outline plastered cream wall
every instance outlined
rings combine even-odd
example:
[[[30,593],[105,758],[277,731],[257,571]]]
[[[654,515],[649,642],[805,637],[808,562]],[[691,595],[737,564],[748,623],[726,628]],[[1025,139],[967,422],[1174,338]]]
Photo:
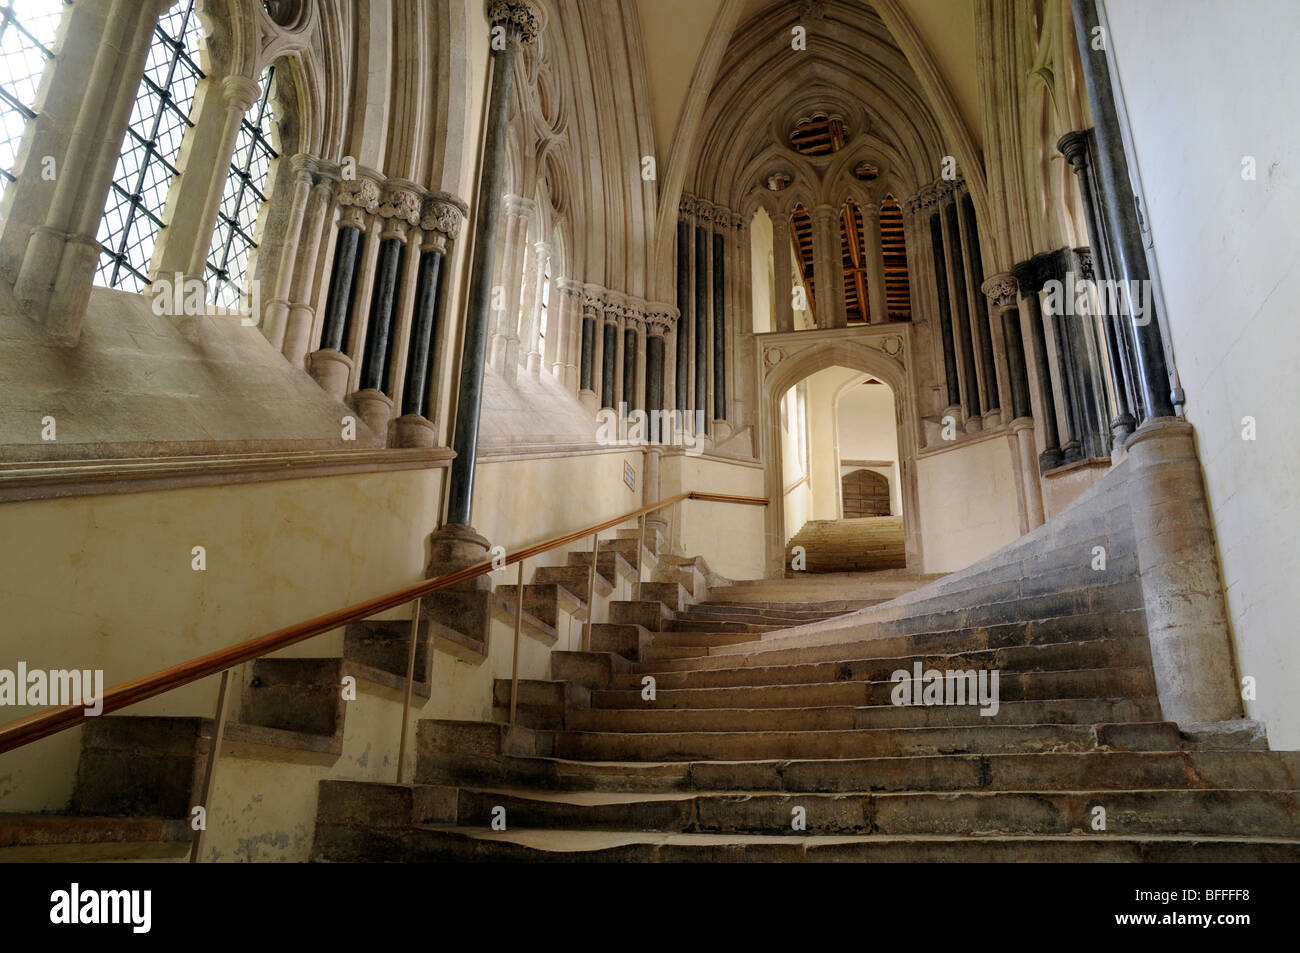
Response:
[[[836,406],[836,426],[841,466],[839,478],[859,468],[842,464],[847,460],[870,460],[893,461],[889,467],[870,467],[866,469],[879,473],[889,479],[891,502],[891,513],[901,515],[901,489],[899,481],[897,428],[895,404],[891,388],[884,384],[864,384],[850,388],[844,392]]]
[[[682,554],[703,556],[715,572],[735,580],[764,578],[764,508],[760,506],[698,501],[685,501],[674,507],[673,527]],[[764,473],[760,466],[739,464],[676,453],[663,458],[661,489],[663,497],[690,490],[755,497],[764,497]]]
[[[801,455],[803,432],[807,425],[806,417],[803,413],[797,388],[791,387],[782,398],[782,420],[786,425],[781,431],[782,475],[781,485],[784,495],[784,533],[786,542],[796,534],[806,521],[812,518],[812,493]]]
[[[1018,495],[1011,455],[1005,434],[993,434],[988,437],[963,443],[948,450],[919,457],[917,461],[918,491],[924,551],[925,573],[958,571],[1019,537]]]
[[[1300,391],[1295,370],[1300,341],[1294,303],[1300,299],[1300,248],[1295,229],[1300,217],[1300,144],[1295,117],[1300,106],[1294,46],[1300,31],[1300,6],[1291,0],[1260,0],[1230,8],[1211,0],[1149,0],[1139,3],[1109,1],[1105,5],[1162,281],[1172,345],[1187,399],[1186,414],[1196,431],[1219,548],[1228,607],[1241,674],[1256,679],[1257,698],[1245,700],[1248,716],[1263,720],[1274,748],[1300,749],[1300,645],[1295,620],[1300,521]],[[1243,440],[1243,419],[1254,418],[1257,439]],[[1231,61],[1230,72],[1206,66]]]
[[[396,472],[0,504],[0,537],[15,542],[0,557],[0,600],[5,608],[1,646],[7,667],[22,659],[31,668],[103,669],[106,687],[418,581],[425,560],[426,538],[435,524],[443,472],[412,470]],[[73,729],[0,757],[0,811],[60,809],[71,792],[80,732]],[[219,680],[211,678],[133,707],[130,714],[212,715]],[[286,652],[303,657],[341,655],[342,635],[336,631]],[[442,696],[450,708],[466,707],[481,688],[458,684]],[[5,721],[31,713],[31,708],[5,708]],[[193,569],[196,546],[204,547],[204,570]]]
[[[810,446],[810,478],[813,506],[812,519],[833,520],[840,518],[839,499],[839,471],[836,427],[835,402],[841,387],[862,373],[847,368],[829,367],[807,377],[807,416]]]

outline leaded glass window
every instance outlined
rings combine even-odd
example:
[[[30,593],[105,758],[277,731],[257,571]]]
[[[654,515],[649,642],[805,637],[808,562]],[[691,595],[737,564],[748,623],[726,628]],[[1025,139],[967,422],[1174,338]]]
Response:
[[[177,163],[182,141],[191,124],[190,115],[198,82],[203,78],[199,57],[202,28],[192,0],[181,0],[160,17],[148,55],[98,236],[103,248],[96,283],[133,292],[144,291],[149,282],[148,271],[160,231],[164,228],[163,215],[170,186],[179,173]]]
[[[265,69],[261,78],[261,93],[258,101],[246,114],[241,124],[207,264],[207,276],[216,304],[229,308],[239,307],[242,296],[248,292],[248,270],[252,251],[256,248],[255,229],[260,211],[266,199],[271,160],[278,155],[271,142],[272,117],[269,103],[274,77],[274,66]]]
[[[46,63],[54,57],[54,44],[65,6],[64,0],[0,0],[0,190],[16,179],[13,170],[28,121],[35,117],[36,98]]]

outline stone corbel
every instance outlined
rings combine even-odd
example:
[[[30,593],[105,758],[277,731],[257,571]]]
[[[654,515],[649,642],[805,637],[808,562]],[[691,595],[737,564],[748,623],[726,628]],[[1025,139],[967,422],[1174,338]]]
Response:
[[[394,238],[405,244],[410,229],[418,226],[421,218],[421,194],[417,187],[412,184],[391,180],[385,184],[381,198],[375,211],[384,222],[384,227],[380,236],[381,240]]]

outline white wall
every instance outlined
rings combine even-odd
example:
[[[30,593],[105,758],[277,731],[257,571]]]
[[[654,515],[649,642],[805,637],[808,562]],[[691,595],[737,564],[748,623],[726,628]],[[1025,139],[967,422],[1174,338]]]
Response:
[[[962,569],[1019,537],[1018,495],[1011,453],[1005,435],[996,434],[987,438],[964,442],[948,450],[919,457],[916,462],[925,572],[948,572]]]
[[[846,465],[842,461],[851,460],[893,461],[890,466],[866,468],[889,479],[892,515],[902,515],[901,492],[899,478],[897,424],[894,396],[890,387],[883,383],[864,383],[844,391],[836,407],[837,435],[841,465],[839,478],[860,468]]]
[[[1107,3],[1112,41],[1153,233],[1176,361],[1187,396],[1186,415],[1196,430],[1221,555],[1228,607],[1242,674],[1257,679],[1257,700],[1246,702],[1249,715],[1265,722],[1274,748],[1300,749],[1300,643],[1295,630],[1297,539],[1300,523],[1300,427],[1295,364],[1300,353],[1300,326],[1294,313],[1300,296],[1300,183],[1299,80],[1294,41],[1300,34],[1300,5],[1291,0],[1259,0],[1228,6],[1214,0],[1145,0]],[[1242,419],[1255,417],[1259,438],[1242,440]],[[1244,156],[1255,158],[1256,179],[1242,180]]]

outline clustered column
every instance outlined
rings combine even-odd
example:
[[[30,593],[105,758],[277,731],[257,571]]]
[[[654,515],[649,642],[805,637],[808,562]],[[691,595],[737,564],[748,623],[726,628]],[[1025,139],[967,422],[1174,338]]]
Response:
[[[1000,321],[1006,352],[1013,416],[1009,426],[1016,448],[1020,472],[1020,482],[1024,492],[1026,530],[1034,529],[1044,522],[1044,510],[1037,461],[1032,405],[1018,303],[1019,284],[1010,273],[992,276],[980,287],[987,297],[991,315]]]
[[[730,399],[731,380],[728,371],[736,330],[728,321],[728,314],[743,307],[743,291],[739,286],[747,273],[741,258],[749,252],[743,241],[745,232],[741,216],[728,209],[691,196],[683,196],[677,234],[676,364],[674,406],[689,415],[697,427],[700,420],[711,421],[709,432],[716,439],[726,439],[738,425]]]

